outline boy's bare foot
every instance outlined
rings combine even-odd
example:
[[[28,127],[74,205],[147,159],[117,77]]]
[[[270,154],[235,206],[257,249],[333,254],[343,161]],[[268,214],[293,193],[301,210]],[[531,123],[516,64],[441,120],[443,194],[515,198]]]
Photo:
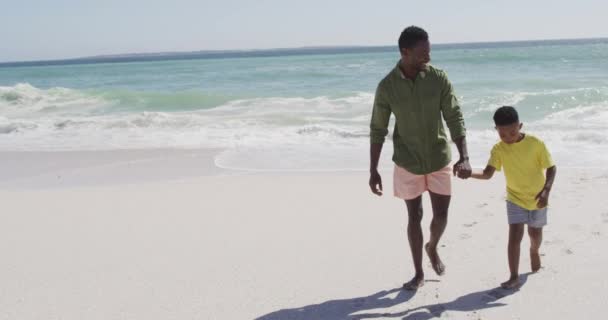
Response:
[[[416,290],[424,285],[424,276],[415,276],[415,277],[410,280],[410,281],[403,284],[403,289],[412,291]]]
[[[530,250],[530,256],[531,266],[532,272],[537,272],[541,267],[541,262],[539,252],[537,251]]]
[[[519,287],[520,285],[519,278],[518,276],[516,277],[511,277],[508,281],[501,283],[501,287],[504,289],[514,289]]]
[[[433,269],[436,273],[438,275],[443,275],[445,272],[445,266],[441,260],[436,250],[437,249],[431,249],[429,244],[428,242],[425,246],[425,250],[430,260]]]

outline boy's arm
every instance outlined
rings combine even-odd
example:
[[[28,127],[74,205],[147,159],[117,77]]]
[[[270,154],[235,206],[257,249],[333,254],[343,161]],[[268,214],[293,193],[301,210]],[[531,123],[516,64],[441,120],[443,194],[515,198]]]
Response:
[[[556,172],[556,167],[554,164],[553,166],[546,169],[546,179],[545,184],[543,188],[537,195],[537,196],[534,198],[538,200],[537,205],[538,208],[543,208],[547,206],[548,204],[548,200],[553,183],[555,178]]]
[[[556,172],[556,167],[555,165],[551,167],[546,169],[546,181],[543,189],[551,190],[555,178]]]
[[[471,175],[472,178],[484,180],[489,180],[493,175],[496,169],[493,166],[487,165],[483,172],[473,171]]]

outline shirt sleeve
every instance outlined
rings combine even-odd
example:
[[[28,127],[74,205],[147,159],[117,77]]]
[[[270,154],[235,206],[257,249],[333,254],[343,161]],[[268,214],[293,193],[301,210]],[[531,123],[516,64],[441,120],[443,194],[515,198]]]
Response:
[[[544,169],[546,169],[551,167],[555,165],[554,164],[553,160],[544,142],[540,141],[539,164]]]
[[[386,100],[385,94],[381,82],[377,88],[374,101],[372,114],[370,126],[370,143],[375,143],[380,144],[384,143],[386,135],[388,134],[388,126],[391,113],[390,106]]]
[[[442,71],[440,76],[443,84],[441,92],[441,96],[440,105],[443,117],[450,132],[450,135],[453,140],[460,137],[465,136],[466,132],[463,114],[462,114],[460,106],[456,96],[455,96],[453,88],[445,72]]]
[[[499,149],[498,150],[498,146],[495,145],[492,149],[490,158],[488,162],[488,165],[494,167],[497,171],[501,171],[502,167],[502,162]]]

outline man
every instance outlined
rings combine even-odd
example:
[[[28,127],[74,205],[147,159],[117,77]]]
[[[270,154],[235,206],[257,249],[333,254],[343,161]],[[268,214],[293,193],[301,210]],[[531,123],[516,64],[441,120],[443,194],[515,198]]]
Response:
[[[395,196],[405,200],[408,213],[408,237],[416,275],[403,285],[406,290],[415,290],[424,284],[424,274],[422,266],[423,235],[421,225],[423,212],[421,199],[424,191],[429,192],[432,205],[433,217],[430,228],[430,239],[424,247],[435,272],[440,276],[444,273],[445,267],[437,252],[437,246],[446,226],[448,210],[451,197],[451,173],[464,179],[470,177],[471,172],[466,145],[464,119],[451,84],[443,71],[430,65],[430,45],[427,32],[420,28],[412,25],[402,32],[398,41],[401,58],[395,67],[379,84],[376,92],[370,128],[370,176],[369,185],[373,194],[382,195],[382,181],[377,167],[385,137],[388,133],[388,124],[391,113],[395,116],[395,125],[393,133],[394,191]],[[452,169],[450,168],[451,152],[444,128],[442,116],[446,123],[452,139],[457,145],[460,157]]]

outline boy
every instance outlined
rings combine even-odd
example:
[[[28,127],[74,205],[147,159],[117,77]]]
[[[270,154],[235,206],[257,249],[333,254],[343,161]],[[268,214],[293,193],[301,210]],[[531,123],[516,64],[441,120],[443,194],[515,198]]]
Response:
[[[542,228],[547,222],[547,205],[550,192],[556,173],[556,168],[545,145],[540,139],[520,131],[522,127],[516,110],[508,105],[495,110],[494,121],[501,140],[492,148],[490,160],[482,173],[474,172],[470,177],[486,180],[490,179],[496,170],[500,171],[503,167],[507,185],[507,209],[509,229],[508,257],[510,273],[510,278],[500,286],[506,289],[516,288],[520,285],[518,272],[520,251],[520,245],[524,231],[524,224],[528,224],[528,234],[531,242],[530,253],[531,267],[533,272],[539,271],[541,264],[539,250],[542,240]],[[542,169],[546,169],[546,178],[543,174]]]

